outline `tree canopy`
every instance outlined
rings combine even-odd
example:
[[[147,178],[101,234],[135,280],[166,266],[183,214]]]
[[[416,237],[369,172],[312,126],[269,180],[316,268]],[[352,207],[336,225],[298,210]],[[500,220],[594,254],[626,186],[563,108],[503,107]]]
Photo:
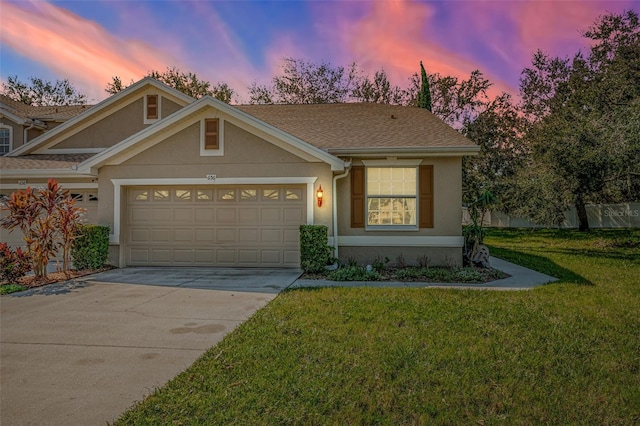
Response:
[[[20,81],[17,75],[7,77],[7,82],[2,84],[2,94],[3,94],[16,101],[33,106],[52,106],[83,105],[87,103],[87,96],[81,93],[66,79],[53,82],[36,77],[29,77],[28,82]]]
[[[212,85],[209,81],[201,80],[195,73],[189,72],[181,72],[177,67],[168,68],[164,72],[155,71],[150,71],[146,77],[151,77],[179,91],[197,99],[208,95],[216,98],[226,103],[230,103],[235,92],[227,83],[221,82]],[[111,81],[106,86],[105,91],[112,95],[121,91],[128,87],[133,81],[128,85],[123,84],[122,80],[118,76],[114,76]]]
[[[266,104],[270,103],[283,104],[306,104],[339,103],[348,101],[356,82],[357,76],[357,67],[355,63],[347,68],[341,66],[335,67],[325,62],[318,64],[301,59],[282,58],[282,73],[273,77],[271,85],[259,85],[255,82],[249,87],[250,103],[255,104]]]
[[[612,14],[599,18],[593,26],[584,32],[584,36],[592,40],[592,46],[588,55],[578,52],[571,58],[552,58],[540,51],[533,56],[532,66],[523,70],[521,81],[521,108],[530,123],[524,139],[529,148],[530,155],[525,168],[521,171],[512,200],[514,205],[520,204],[519,212],[546,224],[560,224],[564,218],[564,211],[571,205],[576,207],[581,231],[589,229],[585,205],[590,202],[614,202],[627,201],[640,198],[640,123],[640,27],[637,13],[630,11],[620,15]],[[547,207],[540,210],[537,199],[541,199]]]

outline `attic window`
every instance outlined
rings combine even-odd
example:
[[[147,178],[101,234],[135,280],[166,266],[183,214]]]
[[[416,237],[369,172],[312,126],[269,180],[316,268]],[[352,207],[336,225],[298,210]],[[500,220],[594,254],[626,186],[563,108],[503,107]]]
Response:
[[[156,121],[162,117],[160,117],[161,101],[160,96],[156,94],[146,95],[144,98],[144,124],[150,124]]]
[[[223,135],[224,133],[223,120],[218,118],[206,118],[201,121],[200,138],[200,156],[222,156],[224,153],[224,139]]]
[[[218,119],[205,119],[205,150],[219,149],[219,123]]]

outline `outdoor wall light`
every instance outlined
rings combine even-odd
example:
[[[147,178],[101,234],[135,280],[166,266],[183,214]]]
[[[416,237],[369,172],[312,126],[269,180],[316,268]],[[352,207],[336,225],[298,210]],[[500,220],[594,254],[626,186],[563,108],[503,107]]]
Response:
[[[321,184],[320,186],[316,192],[317,203],[318,207],[320,207],[322,206],[323,196],[323,190]]]

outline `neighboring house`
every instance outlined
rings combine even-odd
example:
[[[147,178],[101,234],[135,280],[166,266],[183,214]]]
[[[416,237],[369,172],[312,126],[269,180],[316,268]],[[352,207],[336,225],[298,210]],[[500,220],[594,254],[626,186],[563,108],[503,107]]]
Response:
[[[181,266],[299,267],[299,225],[322,224],[329,228],[329,244],[334,246],[342,262],[352,258],[364,264],[387,257],[394,263],[401,254],[409,265],[425,255],[435,264],[462,262],[461,210],[462,156],[477,154],[480,148],[424,109],[376,104],[272,105],[230,106],[209,96],[195,100],[148,77],[0,158],[1,177],[0,188],[3,194],[28,186],[41,186],[52,176],[78,197],[82,205],[89,208],[88,221],[110,227],[110,261],[117,266]],[[324,193],[321,206],[316,196],[321,186]]]
[[[89,106],[84,105],[62,106],[32,106],[19,102],[15,101],[4,95],[0,95],[0,155],[4,155],[11,151],[20,147],[29,141],[87,110]]]

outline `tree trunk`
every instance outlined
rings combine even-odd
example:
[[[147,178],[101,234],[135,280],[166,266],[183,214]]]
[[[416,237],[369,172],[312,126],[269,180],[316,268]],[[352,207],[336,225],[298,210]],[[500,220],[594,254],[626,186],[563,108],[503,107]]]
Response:
[[[580,196],[576,202],[575,206],[577,211],[578,219],[578,228],[580,232],[585,232],[590,230],[589,226],[587,213],[584,200]]]

